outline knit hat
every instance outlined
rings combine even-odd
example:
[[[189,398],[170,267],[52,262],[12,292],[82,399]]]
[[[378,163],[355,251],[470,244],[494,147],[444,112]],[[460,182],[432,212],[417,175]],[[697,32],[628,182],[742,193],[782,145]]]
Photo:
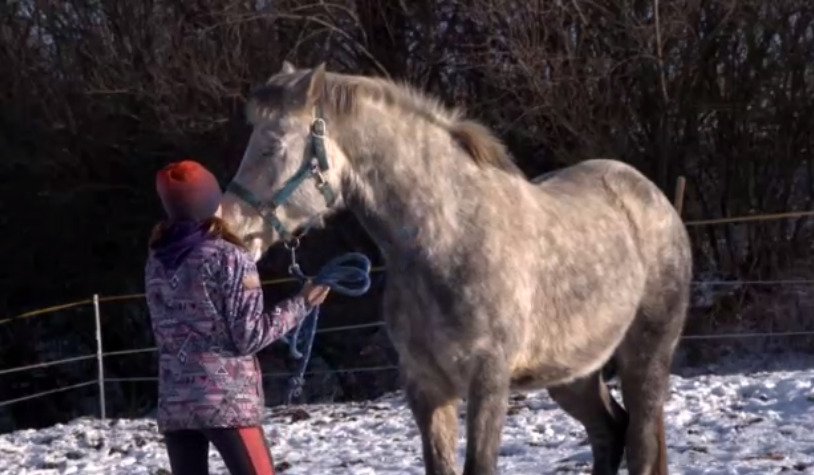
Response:
[[[158,172],[156,176],[156,188],[165,210],[170,219],[177,220],[203,220],[214,215],[219,205],[222,193],[219,185],[213,174],[198,162],[191,160],[184,160],[179,162],[171,163]]]

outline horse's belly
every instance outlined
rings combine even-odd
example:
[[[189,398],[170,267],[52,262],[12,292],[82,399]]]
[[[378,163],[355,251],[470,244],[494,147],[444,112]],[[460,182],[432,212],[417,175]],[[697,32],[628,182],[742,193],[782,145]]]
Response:
[[[512,387],[518,389],[537,389],[564,384],[597,371],[608,361],[622,340],[634,317],[636,311],[632,309],[617,318],[595,319],[573,317],[570,322],[561,322],[561,327],[556,330],[539,324],[527,332],[522,343],[510,361]]]
[[[510,381],[512,390],[532,390],[541,389],[566,383],[577,378],[573,369],[563,365],[547,364],[541,364],[534,367],[529,367],[517,368],[513,370]]]
[[[531,362],[512,368],[511,379],[511,388],[519,390],[530,390],[546,388],[567,383],[586,376],[600,369],[609,358],[613,351],[612,347],[580,361],[568,361],[560,362],[552,360]]]

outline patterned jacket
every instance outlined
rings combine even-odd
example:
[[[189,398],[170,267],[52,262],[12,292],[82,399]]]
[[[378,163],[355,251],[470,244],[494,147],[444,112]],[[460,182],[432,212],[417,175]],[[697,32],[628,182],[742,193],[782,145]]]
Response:
[[[151,254],[145,268],[146,291],[152,326],[159,353],[158,424],[161,431],[202,428],[251,426],[260,424],[264,405],[261,370],[255,353],[290,331],[307,315],[306,302],[299,296],[280,302],[269,315],[263,312],[263,295],[256,266],[246,252],[221,239],[210,239],[193,251],[173,273],[168,270]]]

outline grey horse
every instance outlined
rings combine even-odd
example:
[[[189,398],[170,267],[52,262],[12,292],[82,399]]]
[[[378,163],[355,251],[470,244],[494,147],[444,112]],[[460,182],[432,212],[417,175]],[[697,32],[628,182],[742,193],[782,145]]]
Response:
[[[382,250],[388,273],[383,309],[389,335],[398,352],[407,399],[420,432],[427,475],[457,474],[458,403],[466,401],[465,475],[495,474],[510,391],[547,388],[552,398],[587,429],[594,459],[593,474],[616,474],[626,453],[629,474],[666,474],[667,468],[663,407],[668,391],[670,363],[685,321],[692,269],[690,242],[683,222],[663,193],[634,168],[614,160],[590,159],[534,182],[525,178],[512,161],[503,145],[488,129],[410,87],[382,79],[326,72],[324,66],[300,70],[288,63],[252,94],[246,110],[253,129],[243,160],[223,199],[220,214],[258,258],[276,241],[296,242],[296,232],[306,226],[319,225],[325,215],[343,207],[353,212]],[[600,372],[610,360],[618,370],[625,409],[609,393]]]

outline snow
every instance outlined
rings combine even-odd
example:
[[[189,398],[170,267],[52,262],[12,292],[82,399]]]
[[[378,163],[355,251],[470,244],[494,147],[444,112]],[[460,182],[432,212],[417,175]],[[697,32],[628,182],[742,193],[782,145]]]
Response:
[[[784,472],[814,474],[814,360],[810,357],[802,364],[768,369],[741,368],[738,373],[724,367],[708,367],[696,374],[672,375],[670,397],[665,410],[671,474],[767,474]],[[370,402],[270,408],[264,424],[279,471],[288,475],[321,474],[377,475],[382,474],[423,474],[418,434],[401,394],[397,393]],[[82,417],[69,423],[40,430],[26,430],[0,435],[0,474],[170,474],[166,453],[154,421],[147,419],[101,421]],[[589,473],[591,457],[583,429],[559,409],[544,392],[513,395],[499,459],[500,473],[515,475],[550,473],[577,474]],[[210,451],[211,473],[227,474],[215,450]],[[463,457],[463,446],[459,447],[459,458]]]

